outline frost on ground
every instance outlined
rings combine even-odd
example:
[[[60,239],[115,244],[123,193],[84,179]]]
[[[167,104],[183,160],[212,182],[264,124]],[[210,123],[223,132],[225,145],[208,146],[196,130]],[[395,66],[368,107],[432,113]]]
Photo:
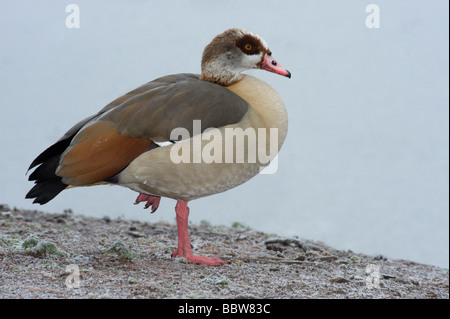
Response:
[[[16,209],[11,210],[5,205],[1,205],[0,212],[0,298],[238,298],[449,298],[449,270],[404,260],[388,260],[382,256],[369,256],[349,251],[340,251],[318,242],[296,238],[280,238],[251,230],[237,223],[231,227],[218,227],[208,224],[190,225],[191,240],[196,254],[219,257],[228,261],[228,265],[218,267],[190,264],[184,260],[170,257],[177,244],[176,225],[164,223],[152,224],[119,219],[100,219],[75,215],[69,211],[59,214],[54,214]]]

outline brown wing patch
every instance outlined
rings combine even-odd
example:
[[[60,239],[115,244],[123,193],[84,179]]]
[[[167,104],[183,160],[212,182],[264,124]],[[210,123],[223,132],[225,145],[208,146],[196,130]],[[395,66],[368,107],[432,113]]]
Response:
[[[127,166],[133,160],[148,149],[151,143],[148,139],[124,136],[118,133],[113,123],[108,121],[99,121],[88,126],[79,132],[72,141],[71,144],[61,156],[60,164],[56,172],[57,175],[63,178],[63,182],[71,185],[80,186],[92,184],[102,181],[113,176],[118,173]]]

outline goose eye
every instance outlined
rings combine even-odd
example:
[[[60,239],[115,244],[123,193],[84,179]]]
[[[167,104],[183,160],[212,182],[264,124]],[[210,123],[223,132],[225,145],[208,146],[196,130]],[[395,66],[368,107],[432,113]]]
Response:
[[[246,50],[249,51],[252,49],[252,45],[250,44],[246,44],[245,47]]]

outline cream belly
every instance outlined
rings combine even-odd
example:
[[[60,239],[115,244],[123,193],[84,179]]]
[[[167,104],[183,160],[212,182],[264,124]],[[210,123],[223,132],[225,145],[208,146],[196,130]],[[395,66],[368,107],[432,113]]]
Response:
[[[271,161],[281,147],[287,134],[287,113],[283,102],[278,93],[268,84],[254,77],[246,75],[243,79],[227,88],[238,95],[250,104],[249,110],[240,122],[216,129],[214,135],[206,137],[205,132],[192,138],[170,145],[151,150],[137,157],[119,176],[119,184],[142,193],[187,201],[222,192],[242,184],[259,173],[261,169],[269,164],[266,157],[263,162],[258,155],[252,157],[261,147]],[[249,137],[242,139],[234,138],[228,132],[255,132],[254,141]],[[174,162],[174,155],[180,155],[180,150],[190,150],[189,156],[182,162]],[[221,156],[214,157],[215,161],[211,162],[204,158],[200,154],[211,154],[211,150],[218,151]],[[269,131],[271,135],[276,132],[276,150],[271,152],[269,144],[275,142],[269,138]],[[242,148],[244,157],[236,157],[236,149]],[[261,140],[261,128],[266,133],[265,140]],[[252,148],[248,141],[256,142],[256,148]],[[233,145],[232,154],[230,158],[230,145]]]

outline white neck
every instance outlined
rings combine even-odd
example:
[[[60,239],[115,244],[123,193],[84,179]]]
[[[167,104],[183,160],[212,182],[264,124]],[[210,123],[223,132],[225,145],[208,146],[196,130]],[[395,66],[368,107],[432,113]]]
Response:
[[[232,84],[242,79],[242,72],[249,69],[254,69],[258,67],[258,64],[262,62],[262,54],[248,55],[243,54],[231,56],[227,54],[222,54],[217,58],[202,65],[202,74],[201,79],[220,84],[220,85],[227,86]]]
[[[201,79],[222,85],[227,86],[232,84],[242,79],[241,71],[244,69],[238,69],[232,70],[228,67],[219,59],[207,64],[203,66],[202,71]]]

